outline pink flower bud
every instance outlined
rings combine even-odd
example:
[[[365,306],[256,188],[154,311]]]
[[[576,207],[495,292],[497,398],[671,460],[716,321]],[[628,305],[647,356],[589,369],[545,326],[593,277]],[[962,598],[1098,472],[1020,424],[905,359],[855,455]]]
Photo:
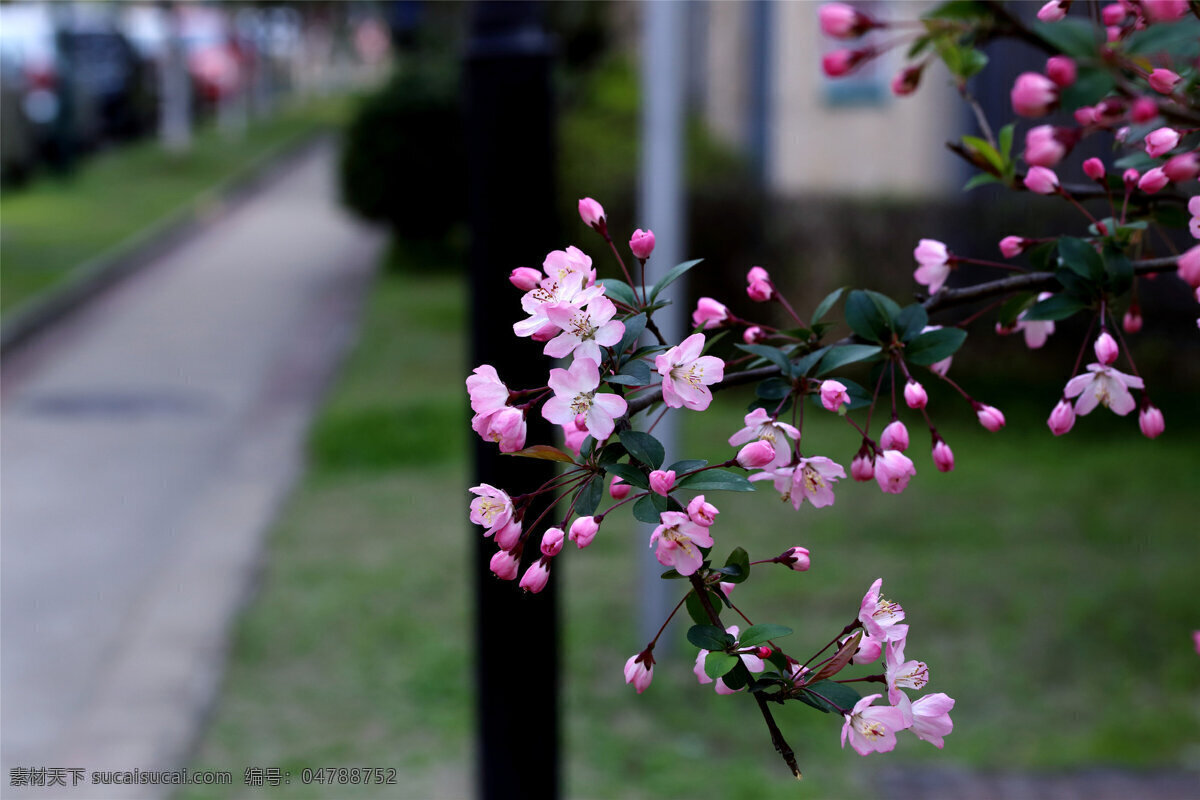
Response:
[[[1121,27],[1117,26],[1108,26],[1105,28],[1106,42],[1113,43],[1120,40],[1122,33]]]
[[[522,522],[515,520],[511,520],[495,532],[495,541],[498,546],[505,550],[512,550],[519,542],[522,530]]]
[[[752,266],[748,271],[746,277],[748,283],[752,283],[757,281],[762,282],[770,282],[770,276],[767,270],[766,270],[760,266]]]
[[[1022,253],[1026,246],[1027,240],[1019,236],[1011,235],[1003,238],[999,243],[999,249],[1004,257],[1011,259]]]
[[[1125,18],[1127,12],[1121,3],[1112,3],[1102,8],[1102,21],[1105,26],[1113,26],[1120,25]]]
[[[745,469],[751,469],[763,467],[772,462],[775,457],[774,445],[764,440],[759,440],[744,446],[739,452],[736,458],[738,464]]]
[[[727,320],[729,316],[727,307],[721,303],[710,297],[703,297],[699,299],[697,307],[692,316],[693,327],[707,329],[716,327],[721,323]]]
[[[1067,153],[1067,148],[1057,136],[1055,127],[1050,125],[1041,125],[1030,129],[1026,135],[1026,145],[1024,153],[1024,160],[1033,166],[1051,167],[1057,164]]]
[[[829,77],[840,77],[846,75],[861,63],[875,55],[874,50],[870,48],[865,48],[860,50],[839,49],[825,54],[822,60],[822,67],[825,74]]]
[[[912,476],[915,475],[915,468],[912,461],[902,453],[894,450],[884,450],[876,456],[874,476],[882,491],[886,493],[899,494],[903,492]]]
[[[529,291],[537,288],[543,278],[542,273],[537,269],[525,267],[518,267],[511,272],[509,280],[515,287],[524,291]]]
[[[1149,170],[1142,175],[1138,182],[1138,188],[1146,193],[1151,194],[1158,192],[1170,182],[1162,167],[1156,167]]]
[[[1005,418],[1002,412],[994,407],[984,404],[976,403],[975,408],[980,424],[986,429],[991,432],[996,432],[1005,426]]]
[[[1122,179],[1127,191],[1130,191],[1134,185],[1139,181],[1140,173],[1135,168],[1127,168],[1122,175]]]
[[[822,32],[830,37],[840,39],[849,39],[856,38],[877,25],[872,19],[849,5],[835,2],[822,5],[819,10],[819,21]]]
[[[743,333],[743,339],[745,343],[750,344],[758,343],[766,340],[767,336],[760,326],[749,326]]]
[[[1027,72],[1018,76],[1011,91],[1011,100],[1015,114],[1028,117],[1038,117],[1047,114],[1058,101],[1058,86],[1050,79],[1038,73]]]
[[[1115,97],[1110,97],[1103,100],[1094,107],[1094,123],[1102,125],[1110,125],[1120,121],[1125,116],[1126,105],[1123,99]]]
[[[948,472],[954,470],[954,456],[952,451],[948,444],[943,440],[939,438],[934,444],[932,450],[932,458],[938,471],[943,472]]]
[[[529,567],[521,579],[519,586],[526,591],[535,594],[541,592],[545,587],[548,581],[549,575],[549,563],[545,558],[541,558]]]
[[[606,230],[606,219],[603,207],[595,200],[591,198],[583,198],[578,201],[578,209],[580,217],[585,224],[603,234]]]
[[[676,474],[674,470],[655,470],[650,473],[649,480],[650,487],[652,491],[662,496],[668,496],[675,484]]]
[[[491,571],[499,578],[503,580],[511,580],[515,579],[519,570],[519,558],[515,556],[510,552],[506,550],[500,550],[491,558],[490,565]]]
[[[1152,71],[1148,77],[1148,82],[1154,90],[1162,94],[1170,95],[1181,79],[1178,74],[1168,69],[1163,68],[1159,68]]]
[[[1063,435],[1071,430],[1075,422],[1075,413],[1072,404],[1063,397],[1052,411],[1047,421],[1048,427],[1055,436]]]
[[[770,646],[762,645],[757,648],[756,655],[761,659],[768,659],[774,652]]]
[[[1200,288],[1200,244],[1191,248],[1179,257],[1177,263],[1179,277],[1194,289]]]
[[[914,93],[918,87],[923,71],[923,65],[918,64],[905,68],[895,75],[890,85],[892,93],[896,96],[908,96]]]
[[[747,293],[750,298],[758,302],[764,302],[768,301],[773,297],[774,293],[773,287],[770,283],[762,281],[752,281],[747,288]]]
[[[1106,171],[1103,163],[1099,158],[1093,157],[1084,161],[1083,166],[1084,173],[1090,178],[1095,181],[1102,181],[1106,175]]]
[[[1173,156],[1162,167],[1163,172],[1170,181],[1176,183],[1182,183],[1197,177],[1200,173],[1200,153],[1194,151]]]
[[[1051,170],[1045,167],[1033,166],[1029,170],[1024,179],[1024,184],[1031,192],[1046,195],[1055,193],[1060,185],[1056,174]]]
[[[1064,18],[1070,5],[1071,0],[1050,0],[1041,7],[1037,13],[1037,18],[1041,21],[1046,23],[1057,22]]]
[[[707,502],[704,495],[698,495],[687,505],[687,512],[690,520],[698,525],[709,527],[714,523],[716,518],[720,512],[713,504]]]
[[[1179,144],[1181,137],[1179,131],[1168,126],[1159,128],[1146,135],[1144,139],[1146,152],[1153,158],[1157,158],[1163,156]]]
[[[1148,122],[1158,116],[1158,105],[1153,99],[1143,96],[1137,98],[1133,103],[1130,112],[1131,118],[1135,123],[1142,124]]]
[[[1155,22],[1169,22],[1179,19],[1188,12],[1188,0],[1143,0],[1142,7],[1149,18]]]
[[[1094,350],[1097,360],[1101,363],[1107,365],[1113,364],[1117,359],[1119,355],[1119,348],[1114,338],[1106,331],[1102,331],[1094,343]]]
[[[1096,113],[1094,108],[1089,106],[1078,107],[1073,113],[1073,117],[1079,126],[1086,126],[1094,123],[1096,119]]]
[[[810,567],[810,553],[808,549],[803,547],[796,546],[790,548],[778,557],[778,561],[796,571],[807,571]]]
[[[1065,88],[1075,83],[1077,76],[1077,69],[1075,61],[1067,56],[1060,55],[1049,58],[1046,64],[1045,74],[1060,87]]]
[[[593,540],[598,531],[599,526],[594,516],[583,516],[575,520],[570,529],[568,536],[569,540],[575,542],[578,548],[582,549],[590,544]]]
[[[626,498],[630,493],[632,487],[618,476],[614,475],[610,484],[610,494],[614,500],[620,501]]]
[[[1153,439],[1162,434],[1165,428],[1165,421],[1161,410],[1151,404],[1142,409],[1139,414],[1139,426],[1142,433],[1148,438]]]
[[[860,640],[858,648],[853,657],[851,658],[850,663],[857,666],[858,665],[870,664],[879,659],[883,651],[883,640],[877,639],[868,635],[864,635]],[[849,637],[842,640],[843,644]]]
[[[629,244],[634,256],[641,260],[645,260],[649,258],[655,247],[655,238],[653,232],[648,229],[644,231],[641,229],[637,229],[632,236]]]
[[[1123,330],[1127,333],[1133,334],[1137,333],[1142,329],[1143,323],[1143,318],[1139,309],[1132,307],[1125,313],[1122,322]]]
[[[860,482],[866,482],[871,480],[875,475],[874,463],[869,454],[860,452],[853,460],[851,466],[851,475],[854,480]]]
[[[565,534],[561,528],[553,527],[547,530],[544,534],[541,542],[540,549],[543,554],[548,557],[554,557],[561,551]]]
[[[890,424],[886,426],[879,440],[880,447],[886,450],[892,450],[903,451],[907,449],[909,445],[909,435],[906,426],[899,420],[893,420]]]
[[[845,385],[835,380],[826,380],[821,383],[820,394],[822,404],[826,410],[833,412],[840,412],[841,405],[848,405],[850,401],[847,390]]]
[[[922,409],[926,407],[928,400],[926,391],[920,383],[910,379],[906,384],[904,391],[905,402],[909,408],[916,409]]]
[[[654,660],[649,649],[629,658],[624,668],[625,682],[634,686],[638,694],[642,693],[648,688],[652,681]]]
[[[547,342],[556,337],[562,333],[562,329],[550,321],[531,334],[531,339],[538,342]]]

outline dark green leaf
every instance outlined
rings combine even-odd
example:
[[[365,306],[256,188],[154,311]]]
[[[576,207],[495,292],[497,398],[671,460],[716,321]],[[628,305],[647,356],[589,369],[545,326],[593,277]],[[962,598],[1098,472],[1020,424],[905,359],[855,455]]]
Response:
[[[675,462],[667,467],[666,470],[674,470],[679,477],[686,473],[707,466],[708,462],[702,459],[686,459]]]
[[[603,494],[604,482],[600,475],[596,474],[580,489],[574,510],[581,516],[591,516],[598,506]]]
[[[709,677],[714,679],[722,677],[736,666],[741,661],[737,656],[717,651],[719,652],[709,652],[705,659],[704,668],[705,674]]]
[[[696,624],[687,631],[687,640],[698,648],[713,651],[722,651],[735,645],[735,638],[719,627],[709,624]]]
[[[811,370],[829,350],[829,346],[824,346],[796,360],[793,364],[791,370],[793,375],[798,376],[806,376]]]
[[[1059,257],[1062,264],[1083,278],[1093,281],[1100,281],[1104,275],[1104,263],[1100,255],[1092,245],[1084,240],[1073,237],[1061,237],[1059,241]]]
[[[1187,227],[1190,217],[1189,213],[1183,207],[1169,204],[1160,204],[1153,211],[1153,216],[1156,221],[1162,225],[1173,228]]]
[[[668,580],[679,579],[685,579],[685,576],[681,575],[676,569],[670,569],[660,574],[660,578]]]
[[[638,360],[632,360],[625,364],[620,371],[620,374],[630,376],[635,378],[641,383],[638,385],[644,385],[649,383],[651,378],[651,373],[648,363]]]
[[[740,573],[740,577],[734,576],[730,576],[730,582],[737,584],[742,582],[748,578],[750,569],[748,555],[743,548],[737,547],[732,552],[725,563],[725,567],[729,568],[731,567],[736,568]]]
[[[928,20],[937,19],[960,20],[971,20],[989,16],[992,12],[982,3],[975,0],[951,0],[921,15],[921,19]]]
[[[1055,255],[1057,248],[1057,240],[1048,242],[1037,245],[1031,248],[1026,251],[1026,256],[1037,270],[1042,271],[1052,271],[1055,263]]]
[[[683,262],[673,267],[657,282],[653,286],[650,293],[649,301],[653,303],[657,298],[658,294],[664,289],[693,267],[701,262],[704,259],[698,259],[690,261]]]
[[[640,431],[625,430],[619,433],[619,439],[634,459],[646,465],[652,469],[658,469],[662,464],[665,457],[665,451],[662,444],[651,435]]]
[[[642,381],[631,375],[621,374],[605,376],[603,380],[610,384],[616,384],[632,386],[640,386],[647,382]]]
[[[993,183],[1003,183],[1002,179],[994,175],[987,173],[980,173],[971,177],[964,185],[962,191],[969,191],[981,185]]]
[[[1061,90],[1060,97],[1060,107],[1067,109],[1073,109],[1081,106],[1094,104],[1097,100],[1110,92],[1116,86],[1113,77],[1107,70],[1098,69],[1093,67],[1082,66],[1078,69],[1076,81],[1072,85]]]
[[[738,638],[738,644],[742,647],[749,647],[758,645],[773,639],[785,637],[793,632],[791,628],[777,624],[767,623],[760,623],[747,628]]]
[[[754,486],[746,478],[726,470],[718,469],[710,469],[686,477],[678,481],[677,487],[697,491],[715,490],[728,491],[739,491],[743,492],[754,491]]]
[[[886,317],[865,291],[855,290],[850,293],[845,305],[845,312],[846,322],[854,332],[863,338],[871,341],[880,342],[888,336],[889,330]]]
[[[1010,123],[1000,128],[997,134],[1000,154],[1004,162],[1007,164],[1011,158],[1012,146],[1014,133],[1015,123]]]
[[[1084,309],[1089,308],[1088,304],[1070,295],[1061,293],[1056,294],[1045,300],[1037,302],[1026,312],[1025,319],[1030,321],[1047,320],[1055,321],[1065,319]]]
[[[1014,325],[1019,314],[1032,304],[1035,298],[1034,293],[1024,292],[1015,295],[1007,300],[1000,308],[998,314],[998,320],[1001,326],[1010,328]]]
[[[756,396],[768,400],[773,400],[778,401],[789,395],[793,391],[793,387],[791,383],[779,377],[770,377],[759,383],[756,387]]]
[[[846,287],[841,287],[828,294],[818,305],[812,315],[811,322],[815,324],[821,320],[842,295]]]
[[[1087,59],[1095,55],[1098,43],[1091,24],[1080,19],[1071,17],[1052,23],[1035,22],[1032,26],[1036,35],[1048,42],[1064,53],[1078,59]]]
[[[649,487],[647,476],[639,469],[635,466],[630,464],[621,464],[617,464],[605,465],[605,470],[610,473],[618,476],[625,482],[633,486],[643,489],[648,489]]]
[[[853,345],[839,345],[831,347],[822,360],[817,375],[825,375],[845,365],[871,359],[883,351],[876,345]]]
[[[1004,168],[1004,162],[999,153],[990,143],[985,140],[978,137],[963,135],[962,141],[968,151],[977,153],[985,159],[995,170],[997,174],[1002,173]]]
[[[750,344],[736,344],[735,346],[745,352],[765,358],[779,368],[785,375],[790,373],[790,362],[783,352],[777,348],[764,345]]]
[[[823,680],[806,687],[804,691],[799,695],[799,699],[819,710],[840,715],[844,712],[850,712],[861,697],[858,692],[849,685],[827,680]]]
[[[1096,296],[1097,284],[1086,279],[1066,267],[1059,267],[1054,270],[1055,277],[1069,294],[1081,300]]]
[[[1125,42],[1125,49],[1129,54],[1150,55],[1170,53],[1175,64],[1192,61],[1200,52],[1200,23],[1195,18],[1186,16],[1171,24],[1157,24],[1132,33]]]
[[[645,313],[639,313],[624,321],[625,331],[616,351],[618,354],[623,352],[635,342],[638,340],[645,328],[646,324],[647,318]]]
[[[722,679],[729,689],[736,691],[748,685],[754,679],[745,666],[738,658],[738,662],[733,670],[726,674]]]
[[[687,595],[685,606],[691,618],[698,626],[713,627],[706,611],[698,595],[693,591]],[[710,603],[715,605],[716,597],[712,592],[708,592]],[[723,630],[718,627],[717,630]],[[704,649],[712,649],[705,647]]]
[[[658,494],[650,493],[639,498],[633,505],[632,513],[635,519],[647,524],[657,525],[661,523],[661,512],[658,508],[655,499],[663,500]]]
[[[928,324],[928,315],[924,307],[917,302],[903,308],[896,319],[897,333],[902,341],[907,342],[919,335]]]
[[[1107,285],[1112,292],[1119,295],[1129,291],[1132,285],[1134,274],[1132,263],[1124,253],[1110,243],[1106,243],[1103,254],[1103,258],[1107,276]]]
[[[619,279],[606,278],[597,280],[597,283],[604,286],[606,296],[627,306],[634,307],[639,305],[630,286]]]
[[[966,331],[955,328],[940,328],[920,335],[907,344],[904,353],[905,360],[910,363],[927,366],[937,362],[955,353],[966,338]]]

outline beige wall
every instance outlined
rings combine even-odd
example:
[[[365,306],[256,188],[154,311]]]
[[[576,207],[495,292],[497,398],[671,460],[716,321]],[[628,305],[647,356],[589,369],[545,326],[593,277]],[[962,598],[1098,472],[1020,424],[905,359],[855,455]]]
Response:
[[[771,126],[767,159],[771,189],[786,196],[823,192],[854,196],[931,196],[959,190],[963,174],[943,143],[963,131],[963,105],[949,84],[945,68],[937,64],[927,70],[918,93],[906,98],[893,98],[887,85],[903,63],[900,51],[887,54],[875,65],[883,90],[882,102],[865,106],[832,106],[826,98],[829,81],[821,72],[821,55],[834,45],[819,31],[816,2],[776,2],[772,9]],[[743,147],[747,139],[747,101],[750,37],[749,6],[734,0],[706,2],[708,83],[704,99],[704,116],[715,134],[734,146]],[[928,3],[896,2],[881,4],[880,17],[914,18]]]

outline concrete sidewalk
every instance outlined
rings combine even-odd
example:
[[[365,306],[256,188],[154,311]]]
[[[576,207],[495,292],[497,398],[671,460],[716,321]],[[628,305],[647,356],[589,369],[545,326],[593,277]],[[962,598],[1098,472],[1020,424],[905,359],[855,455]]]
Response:
[[[333,147],[318,147],[228,216],[95,301],[48,336],[6,359],[3,375],[0,572],[0,693],[0,758],[4,797],[165,797],[168,785],[92,786],[93,771],[181,769],[219,683],[230,624],[252,585],[266,529],[302,463],[304,434],[322,390],[352,337],[358,309],[382,243],[381,236],[350,221],[335,203]],[[83,769],[81,785],[49,788],[15,789],[13,769]]]

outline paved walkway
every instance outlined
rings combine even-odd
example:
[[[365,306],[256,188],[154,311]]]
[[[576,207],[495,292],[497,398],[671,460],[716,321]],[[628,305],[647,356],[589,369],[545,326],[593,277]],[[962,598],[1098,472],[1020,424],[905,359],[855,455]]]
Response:
[[[12,768],[82,768],[87,782],[92,771],[182,768],[220,679],[230,623],[249,593],[267,527],[301,465],[304,432],[333,367],[353,337],[356,313],[381,246],[381,237],[348,219],[335,204],[333,147],[325,143],[295,161],[291,169],[219,220],[4,363],[0,489],[0,600],[1,612],[0,795],[75,798],[162,797],[169,787],[69,787],[18,790],[11,787]]]

